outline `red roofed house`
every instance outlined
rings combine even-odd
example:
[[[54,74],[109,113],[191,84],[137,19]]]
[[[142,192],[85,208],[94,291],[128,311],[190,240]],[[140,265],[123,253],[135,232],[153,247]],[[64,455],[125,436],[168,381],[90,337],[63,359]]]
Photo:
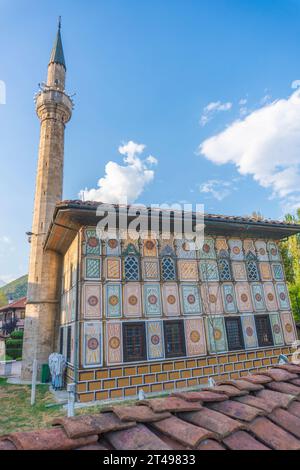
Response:
[[[23,330],[24,328],[25,309],[26,301],[26,296],[15,301],[13,301],[6,305],[0,308],[0,331],[5,334],[6,329],[19,330]]]

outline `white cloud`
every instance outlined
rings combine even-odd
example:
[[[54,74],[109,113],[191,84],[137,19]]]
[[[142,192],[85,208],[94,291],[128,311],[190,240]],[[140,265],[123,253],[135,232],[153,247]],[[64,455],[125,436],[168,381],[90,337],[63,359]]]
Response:
[[[282,204],[287,205],[292,202],[294,207],[300,206],[300,90],[296,90],[289,98],[277,100],[254,111],[242,120],[235,121],[223,131],[205,140],[199,147],[199,153],[212,162],[219,165],[230,163],[234,164],[241,175],[251,175],[261,186],[272,190],[272,197],[280,198]]]
[[[118,147],[119,154],[124,155],[123,161],[125,165],[121,165],[113,161],[108,162],[105,167],[105,175],[98,180],[97,188],[87,189],[81,190],[79,194],[80,198],[86,200],[99,201],[107,203],[131,203],[137,200],[137,199],[143,191],[146,185],[152,181],[155,173],[149,166],[155,165],[159,162],[154,156],[150,155],[144,160],[139,157],[143,152],[145,148],[145,144],[138,144],[132,141],[130,141]]]
[[[241,99],[240,98],[239,105],[241,106],[245,106],[247,104],[248,100],[245,98]]]
[[[219,201],[221,201],[231,193],[232,187],[232,183],[228,181],[212,179],[205,182],[200,185],[199,188],[200,192],[203,193],[211,195],[211,196]]]
[[[232,103],[230,102],[223,103],[220,101],[216,101],[218,102],[213,102],[209,103],[206,107],[204,107],[200,120],[200,124],[203,128],[209,121],[211,121],[215,114],[219,112],[224,112],[229,111],[232,107]]]
[[[293,89],[297,89],[300,85],[300,80],[294,80],[291,85],[292,90]]]

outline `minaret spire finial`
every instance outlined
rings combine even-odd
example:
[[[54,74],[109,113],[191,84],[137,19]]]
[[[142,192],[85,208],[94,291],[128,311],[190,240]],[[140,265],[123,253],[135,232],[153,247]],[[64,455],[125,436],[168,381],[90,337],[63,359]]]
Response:
[[[61,30],[61,16],[59,16],[58,19],[58,29]]]
[[[59,16],[58,19],[58,28],[56,37],[53,48],[52,50],[49,64],[53,63],[57,63],[62,65],[66,70],[66,67],[63,50],[61,35],[61,16]]]

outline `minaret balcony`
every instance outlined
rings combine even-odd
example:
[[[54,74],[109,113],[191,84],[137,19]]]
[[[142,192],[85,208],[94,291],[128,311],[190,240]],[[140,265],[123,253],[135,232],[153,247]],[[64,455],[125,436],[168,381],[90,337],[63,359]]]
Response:
[[[57,113],[61,114],[64,123],[68,122],[72,115],[73,103],[72,99],[64,92],[52,87],[46,87],[38,93],[35,98],[36,106],[36,110],[39,118],[43,120],[45,118],[50,117],[49,112],[52,116],[52,113],[57,114]]]

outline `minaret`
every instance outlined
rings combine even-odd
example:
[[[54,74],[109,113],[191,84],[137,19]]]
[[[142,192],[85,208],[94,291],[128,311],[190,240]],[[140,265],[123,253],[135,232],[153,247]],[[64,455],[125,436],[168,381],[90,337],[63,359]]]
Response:
[[[41,85],[41,89],[36,96],[36,110],[40,123],[40,138],[37,169],[31,242],[28,285],[28,295],[26,309],[23,354],[22,379],[31,379],[33,360],[37,360],[39,373],[41,364],[47,363],[49,354],[54,351],[57,331],[59,307],[61,261],[60,255],[51,251],[44,251],[44,244],[47,232],[52,219],[56,203],[62,199],[63,179],[64,147],[64,138],[65,124],[70,120],[72,112],[72,101],[65,91],[65,84],[66,68],[61,37],[61,23],[59,18],[57,34],[51,54],[48,69],[47,83]]]

